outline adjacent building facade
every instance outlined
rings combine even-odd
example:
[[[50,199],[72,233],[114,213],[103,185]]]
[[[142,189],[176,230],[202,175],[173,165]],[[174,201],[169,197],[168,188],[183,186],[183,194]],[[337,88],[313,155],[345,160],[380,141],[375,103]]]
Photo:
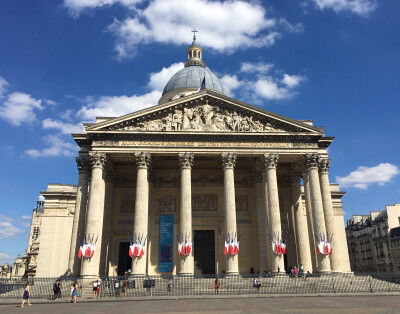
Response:
[[[352,219],[347,221],[346,231],[351,267],[352,271],[357,272],[396,272],[400,271],[400,204],[395,204],[386,206],[385,210],[377,211],[371,211],[370,215],[353,215]]]
[[[344,194],[337,186],[329,183],[328,175],[330,163],[326,150],[334,138],[325,136],[323,128],[313,126],[311,121],[293,120],[228,97],[220,81],[202,62],[202,49],[194,42],[187,50],[188,56],[184,69],[176,73],[167,84],[158,105],[119,117],[98,117],[96,123],[85,123],[83,132],[72,136],[81,149],[77,161],[79,176],[77,187],[51,186],[43,194],[45,198],[36,271],[36,277],[46,277],[66,274],[88,278],[96,278],[101,275],[120,275],[130,268],[133,275],[158,274],[165,272],[180,275],[223,273],[230,274],[249,273],[251,268],[258,272],[284,270],[287,266],[303,265],[306,272],[349,272],[350,268],[344,224],[341,199]],[[93,257],[78,258],[80,239],[90,239],[97,245]],[[239,254],[224,255],[225,240],[240,240]],[[140,240],[145,247],[140,257],[129,257],[130,241]],[[194,249],[186,256],[178,256],[178,240],[192,242]],[[278,254],[272,249],[271,241],[286,242],[287,254]],[[318,254],[318,243],[322,241],[329,241],[332,247],[332,254]]]

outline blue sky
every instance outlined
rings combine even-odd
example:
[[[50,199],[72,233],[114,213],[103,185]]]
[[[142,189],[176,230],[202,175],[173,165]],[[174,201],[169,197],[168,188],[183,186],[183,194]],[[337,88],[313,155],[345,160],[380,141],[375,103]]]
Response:
[[[303,0],[258,1],[154,0],[48,0],[26,1],[5,0],[0,3],[0,131],[3,135],[0,140],[2,173],[0,181],[0,263],[11,262],[18,253],[23,254],[26,247],[30,216],[40,190],[44,190],[48,183],[77,184],[77,172],[74,158],[78,150],[69,133],[81,131],[81,121],[92,121],[96,115],[120,115],[156,104],[168,79],[183,66],[186,56],[185,48],[191,43],[193,26],[198,30],[197,41],[203,48],[207,65],[220,78],[232,97],[294,119],[312,119],[317,126],[324,126],[327,136],[337,137],[329,149],[332,160],[330,179],[347,192],[343,200],[346,220],[353,214],[366,213],[400,201],[400,147],[399,143],[400,55],[400,2],[396,0]]]

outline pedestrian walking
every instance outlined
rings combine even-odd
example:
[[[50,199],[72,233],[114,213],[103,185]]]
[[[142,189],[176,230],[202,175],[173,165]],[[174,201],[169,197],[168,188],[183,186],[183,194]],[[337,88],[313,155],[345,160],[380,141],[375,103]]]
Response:
[[[128,281],[129,280],[125,279],[122,286],[121,293],[121,297],[126,297],[126,292],[128,288]]]
[[[29,282],[28,281],[25,285],[23,293],[22,292],[21,297],[23,297],[23,301],[22,302],[21,307],[24,307],[25,301],[27,301],[29,308],[31,305],[29,298],[30,298]]]
[[[261,291],[261,279],[259,275],[258,278],[256,280],[257,288],[257,292],[260,293]]]
[[[56,300],[58,292],[58,281],[57,279],[53,285],[53,300]]]
[[[215,278],[214,285],[215,293],[218,294],[219,292],[218,293],[219,285],[218,278]]]
[[[62,287],[61,280],[59,280],[57,286],[57,294],[56,298],[59,299],[61,299],[62,295],[61,290]]]
[[[105,279],[104,286],[104,294],[103,294],[106,298],[109,293],[109,291],[110,283],[108,279]]]
[[[97,289],[98,281],[97,279],[97,281],[93,283],[93,299],[96,298]]]
[[[73,293],[73,303],[76,303],[77,299],[77,295],[78,287],[77,282],[74,282],[73,287],[74,288]]]
[[[98,299],[99,297],[100,299],[101,286],[101,282],[98,282],[97,287],[96,295]]]
[[[167,290],[170,294],[172,290],[172,279],[170,278],[167,284]]]

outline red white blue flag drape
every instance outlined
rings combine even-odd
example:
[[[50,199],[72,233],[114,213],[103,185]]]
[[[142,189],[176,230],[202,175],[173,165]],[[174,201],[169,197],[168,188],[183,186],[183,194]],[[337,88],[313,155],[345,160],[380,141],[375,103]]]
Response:
[[[90,236],[90,234],[86,235],[85,233],[84,238],[84,244],[79,234],[80,244],[80,246],[78,254],[79,259],[83,258],[82,257],[86,258],[90,258],[93,257],[94,253],[95,253],[98,236],[97,237],[95,241],[94,240],[94,235]]]
[[[233,234],[234,233],[230,234],[228,232],[227,237],[226,239],[224,236],[224,244],[225,242],[224,249],[224,254],[227,255],[237,255],[239,251],[239,244],[241,236],[241,233],[237,239],[236,234],[237,233]]]

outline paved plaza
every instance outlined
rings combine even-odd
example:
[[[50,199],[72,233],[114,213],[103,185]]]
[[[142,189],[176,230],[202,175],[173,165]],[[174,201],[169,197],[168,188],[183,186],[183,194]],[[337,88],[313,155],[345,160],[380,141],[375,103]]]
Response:
[[[21,308],[15,304],[0,304],[0,313],[118,313],[231,313],[361,313],[365,314],[374,313],[400,313],[400,295],[354,295],[352,296],[312,296],[258,297],[234,296],[227,298],[212,297],[192,299],[186,298],[177,300],[165,299],[126,299],[115,301],[115,299],[94,300],[89,302],[84,300],[76,304],[70,304],[63,300],[50,303],[44,303],[40,304],[33,302],[32,307]]]

